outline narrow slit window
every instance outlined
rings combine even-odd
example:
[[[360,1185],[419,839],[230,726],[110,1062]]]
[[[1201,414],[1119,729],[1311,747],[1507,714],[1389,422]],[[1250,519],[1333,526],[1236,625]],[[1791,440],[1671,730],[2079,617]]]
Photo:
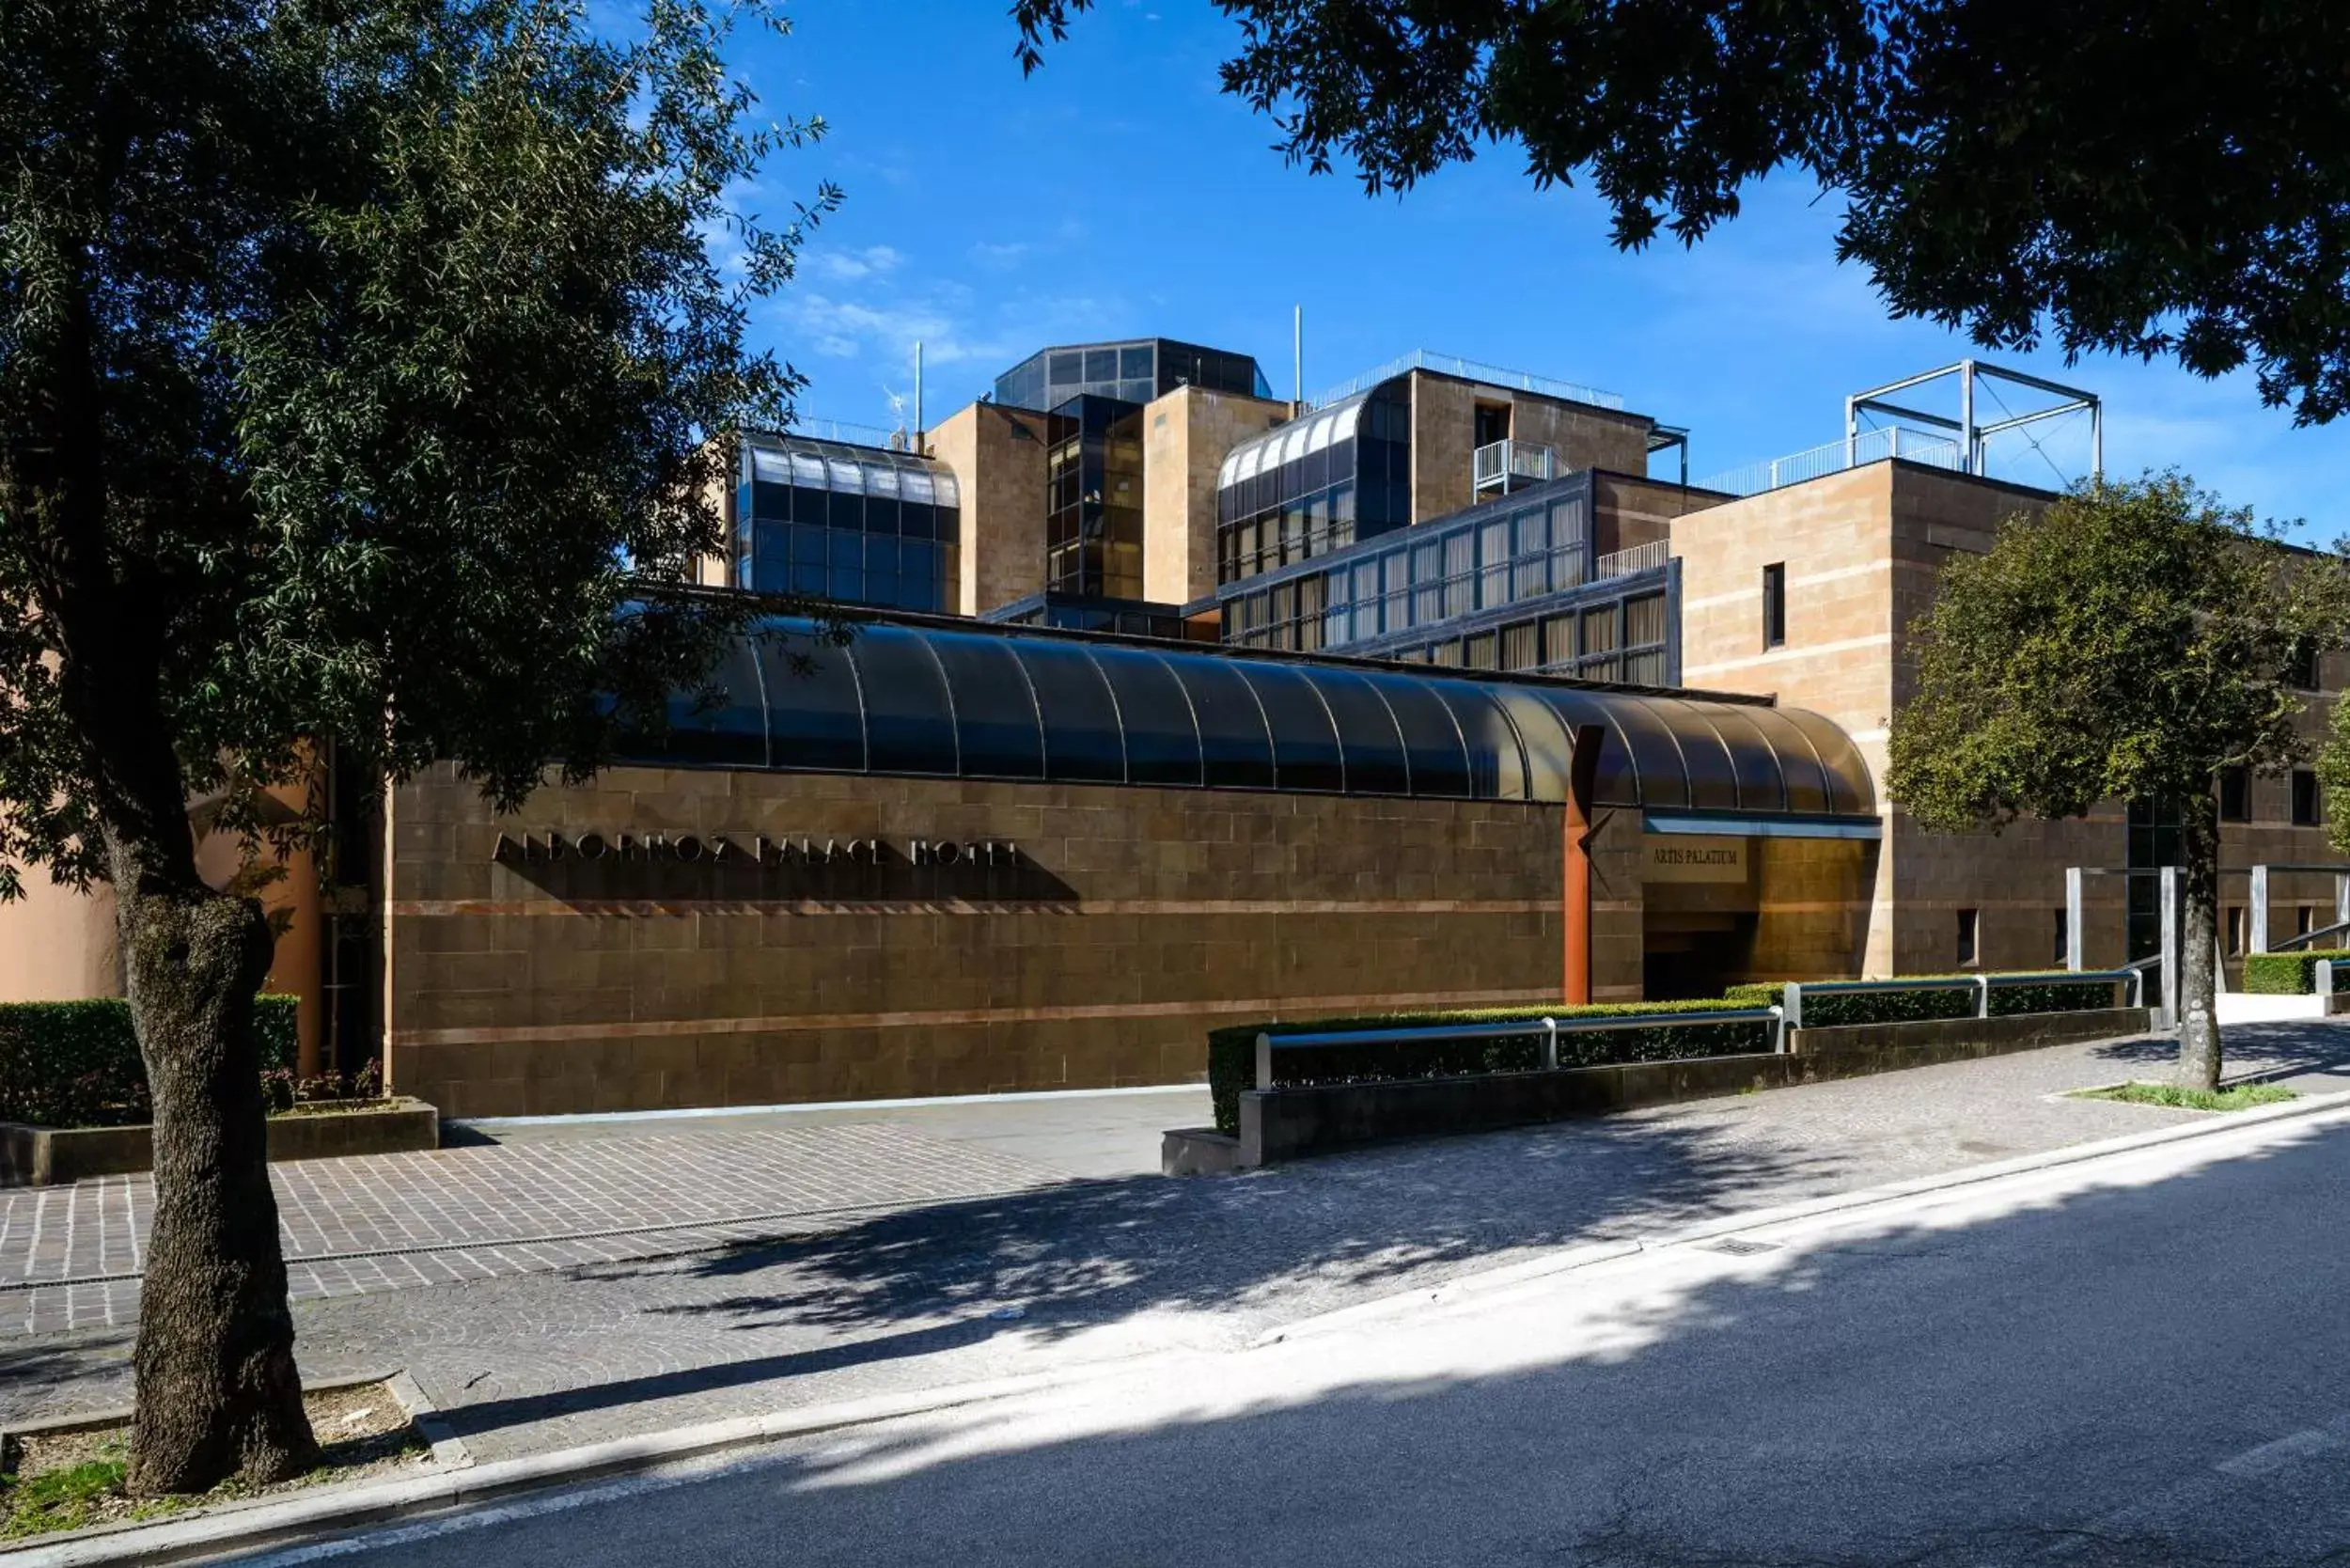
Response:
[[[1783,562],[1765,565],[1762,570],[1762,645],[1765,650],[1782,647],[1786,640],[1786,568]]]

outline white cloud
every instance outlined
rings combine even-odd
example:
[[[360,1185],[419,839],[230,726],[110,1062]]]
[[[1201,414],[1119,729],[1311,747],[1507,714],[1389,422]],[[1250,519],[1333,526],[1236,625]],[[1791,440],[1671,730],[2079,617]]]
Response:
[[[969,248],[968,254],[974,263],[989,270],[1003,271],[1015,267],[1033,251],[1033,245],[1026,242],[993,243],[989,242],[976,242]]]
[[[902,264],[904,258],[894,248],[885,243],[856,249],[812,251],[802,259],[802,269],[807,274],[832,281],[854,281],[893,273]]]

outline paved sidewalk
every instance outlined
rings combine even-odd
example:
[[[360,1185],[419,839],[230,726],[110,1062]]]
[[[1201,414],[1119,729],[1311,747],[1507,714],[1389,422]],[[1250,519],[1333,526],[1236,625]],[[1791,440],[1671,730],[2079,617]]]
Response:
[[[868,1122],[632,1136],[287,1163],[272,1167],[292,1298],[304,1300],[647,1257],[781,1233],[812,1217],[1013,1191],[1066,1178],[1062,1171],[989,1147],[931,1138],[908,1127]],[[70,1186],[8,1190],[0,1200],[0,1334],[130,1323],[152,1207],[152,1179],[138,1175],[90,1179]]]
[[[1017,1121],[967,1106],[862,1126],[892,1142],[952,1145],[955,1160],[1000,1159],[989,1192],[778,1221],[765,1240],[659,1257],[592,1262],[297,1304],[298,1354],[311,1377],[403,1364],[480,1458],[502,1458],[697,1421],[1027,1372],[1174,1346],[1233,1347],[1296,1319],[1531,1257],[1550,1249],[2196,1120],[2197,1114],[2065,1098],[2064,1090],[2165,1073],[2173,1046],[2124,1040],[1700,1103],[1584,1121],[1358,1152],[1235,1178],[1175,1181],[1140,1173],[1072,1179],[985,1146]],[[0,1419],[124,1403],[130,1334],[119,1327],[0,1339]],[[2313,1092],[2350,1088],[2350,1023],[2231,1027],[2231,1071],[2275,1075]],[[484,1153],[691,1147],[765,1133],[732,1129],[603,1140],[566,1134]],[[1113,1110],[1053,1102],[1057,1118],[1184,1121],[1140,1096]],[[820,1112],[805,1133],[836,1131]]]

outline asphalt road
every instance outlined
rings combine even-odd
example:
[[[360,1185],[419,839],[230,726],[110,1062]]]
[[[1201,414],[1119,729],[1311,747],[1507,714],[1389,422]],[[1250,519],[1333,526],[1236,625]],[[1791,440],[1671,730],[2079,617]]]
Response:
[[[1389,1313],[1242,1353],[1161,1355],[1057,1392],[803,1440],[727,1468],[634,1479],[248,1560],[567,1568],[641,1563],[972,1565],[1527,1563],[1543,1565],[1967,1568],[2010,1563],[2252,1565],[2350,1562],[2350,1117],[2337,1112],[1743,1233],[1740,1247],[1681,1246],[1499,1289],[1449,1291]]]

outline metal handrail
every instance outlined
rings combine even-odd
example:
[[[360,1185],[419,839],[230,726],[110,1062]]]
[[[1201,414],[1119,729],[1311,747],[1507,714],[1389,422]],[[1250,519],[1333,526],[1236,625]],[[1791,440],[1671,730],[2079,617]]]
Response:
[[[1272,1090],[1272,1055],[1275,1050],[1322,1048],[1339,1045],[1402,1044],[1515,1037],[1540,1032],[1543,1035],[1543,1067],[1546,1070],[1558,1067],[1557,1039],[1559,1034],[1765,1021],[1771,1023],[1775,1053],[1785,1051],[1783,1010],[1777,1007],[1693,1011],[1657,1014],[1605,1014],[1561,1019],[1547,1015],[1496,1023],[1278,1034],[1262,1030],[1256,1037],[1256,1087],[1262,1091]]]
[[[1949,977],[1920,977],[1882,980],[1789,982],[1784,987],[1783,1011],[1787,1029],[1802,1028],[1802,1005],[1806,996],[1950,989],[1973,989],[1977,994],[1976,1017],[1988,1018],[1990,991],[2002,986],[2091,983],[2126,984],[2131,1008],[2143,1005],[2145,976],[2139,967],[2125,966],[2101,971],[2031,971]]]
[[[2350,921],[2342,921],[2282,939],[2275,944],[2269,950],[2280,952],[2305,948],[2313,943],[2316,938],[2350,933]]]

